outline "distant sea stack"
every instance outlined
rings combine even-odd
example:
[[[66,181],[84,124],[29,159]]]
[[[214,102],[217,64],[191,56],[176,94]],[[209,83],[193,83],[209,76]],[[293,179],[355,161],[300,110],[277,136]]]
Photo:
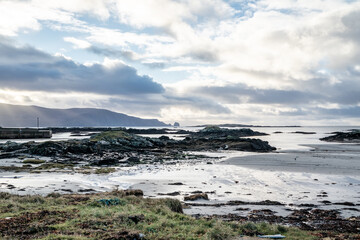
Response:
[[[28,106],[4,104],[0,104],[0,127],[37,127],[37,117],[40,121],[40,127],[88,127],[105,126],[114,127],[119,126],[128,127],[135,127],[133,126],[144,127],[172,126],[170,124],[166,124],[156,119],[144,119],[103,109],[87,108],[56,109],[39,107],[37,106]]]
[[[175,122],[173,126],[176,127],[180,127],[180,124],[177,122]]]

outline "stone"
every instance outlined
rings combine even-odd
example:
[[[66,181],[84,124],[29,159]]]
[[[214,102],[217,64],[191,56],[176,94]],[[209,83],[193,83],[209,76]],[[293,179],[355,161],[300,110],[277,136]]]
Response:
[[[201,199],[205,200],[209,200],[208,195],[205,193],[197,193],[199,194],[194,194],[189,196],[185,196],[184,199],[184,201],[193,201]]]

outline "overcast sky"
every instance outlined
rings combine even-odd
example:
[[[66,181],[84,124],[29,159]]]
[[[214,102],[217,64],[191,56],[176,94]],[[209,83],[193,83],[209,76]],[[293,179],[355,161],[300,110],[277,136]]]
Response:
[[[360,1],[342,0],[261,0],[61,0],[0,0],[0,102],[6,103],[60,108],[81,107],[104,108],[140,117],[157,118],[168,123],[178,121],[183,125],[207,123],[235,123],[277,125],[360,125]]]

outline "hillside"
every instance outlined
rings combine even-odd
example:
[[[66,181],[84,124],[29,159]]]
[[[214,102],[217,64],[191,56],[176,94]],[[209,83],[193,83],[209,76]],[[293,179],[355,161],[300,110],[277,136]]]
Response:
[[[144,119],[103,109],[87,108],[56,109],[39,107],[37,106],[27,106],[4,104],[0,104],[0,127],[36,127],[37,123],[37,116],[40,120],[40,127],[64,127],[107,126],[168,126],[168,125],[156,119]]]

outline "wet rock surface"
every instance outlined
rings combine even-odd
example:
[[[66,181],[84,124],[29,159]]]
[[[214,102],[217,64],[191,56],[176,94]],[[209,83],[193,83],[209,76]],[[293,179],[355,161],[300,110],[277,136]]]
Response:
[[[170,160],[179,160],[192,158],[189,154],[185,154],[184,151],[216,151],[220,149],[225,150],[234,150],[260,152],[268,152],[274,150],[267,142],[257,139],[241,138],[247,136],[265,135],[248,129],[242,129],[232,130],[209,127],[197,132],[191,132],[185,131],[188,135],[184,140],[175,140],[165,136],[155,138],[143,137],[129,132],[158,134],[168,130],[164,129],[132,129],[125,131],[110,131],[104,132],[94,135],[89,139],[61,141],[32,142],[22,143],[8,142],[4,144],[0,144],[0,158],[32,157],[33,156],[50,157],[50,162],[61,164],[78,164],[82,162],[91,166],[105,166],[121,164],[126,165],[133,165],[145,163],[163,162]],[[18,171],[31,169],[17,167]],[[179,130],[175,133],[183,133],[184,130]],[[193,158],[201,158],[201,156],[193,156]],[[2,170],[11,170],[3,167]]]
[[[358,129],[352,129],[351,131],[347,132],[333,132],[334,135],[333,135],[319,139],[323,141],[334,142],[347,142],[360,143],[360,130]]]

